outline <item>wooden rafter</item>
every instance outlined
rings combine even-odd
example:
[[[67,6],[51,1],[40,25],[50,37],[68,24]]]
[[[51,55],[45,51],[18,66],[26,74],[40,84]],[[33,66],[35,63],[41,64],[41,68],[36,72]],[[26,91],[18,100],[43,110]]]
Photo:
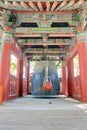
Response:
[[[41,11],[45,10],[43,8],[43,6],[41,2],[37,2],[38,7],[40,11]]]
[[[12,2],[10,2],[6,0],[5,0],[4,4],[6,5],[4,6],[8,6],[11,7],[12,6]]]
[[[46,2],[46,11],[50,11],[50,2]]]
[[[58,3],[56,2],[54,2],[51,8],[51,11],[54,11]]]
[[[64,7],[67,3],[67,1],[62,2],[55,10],[57,10],[55,11],[59,10]]]
[[[0,7],[7,9],[14,10],[18,10],[16,9],[21,10],[28,10],[33,12],[34,11],[42,12],[43,10],[43,12],[46,11],[44,12],[53,11],[51,12],[55,11],[70,10],[74,10],[80,8],[82,8],[83,5],[83,8],[86,7],[84,3],[86,3],[87,1],[85,0],[47,0],[49,1],[45,0],[41,0],[37,1],[36,0],[32,0],[29,2],[29,0],[0,0]],[[45,6],[43,6],[42,2],[44,2]],[[29,5],[28,7],[27,3],[29,3]],[[29,8],[30,5],[31,8]]]
[[[23,2],[20,2],[20,5],[23,7],[28,9],[30,7],[28,5]]]
[[[63,10],[67,9],[68,11],[68,8],[75,4],[75,0],[72,0],[69,2],[62,8],[59,10]]]
[[[80,8],[84,3],[86,1],[82,0],[77,1],[74,5],[75,6],[71,6],[69,9],[68,7],[68,10]]]
[[[29,5],[33,10],[38,11],[39,11],[37,7],[33,2],[29,2]]]
[[[21,8],[21,7],[20,3],[19,3],[15,1],[13,1],[13,6],[18,7],[16,8]]]
[[[1,7],[4,6],[4,2],[1,0],[0,1],[0,5]]]

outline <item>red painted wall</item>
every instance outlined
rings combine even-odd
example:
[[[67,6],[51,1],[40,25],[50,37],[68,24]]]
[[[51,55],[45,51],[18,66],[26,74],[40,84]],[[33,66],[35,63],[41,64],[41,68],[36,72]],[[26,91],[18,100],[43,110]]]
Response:
[[[81,100],[81,85],[80,76],[82,75],[80,75],[76,77],[74,77],[74,71],[73,60],[76,55],[77,53],[78,55],[77,49],[77,45],[72,48],[71,49],[70,58],[69,56],[68,63],[68,88],[69,96],[70,96],[76,99]]]
[[[12,45],[11,47],[11,51],[10,58],[12,53],[17,59],[17,75],[15,76],[10,74],[9,85],[10,83],[9,94],[9,99],[19,96],[19,80],[20,66],[20,59],[21,57],[19,48],[15,45]],[[10,70],[9,69],[9,71],[10,71]]]

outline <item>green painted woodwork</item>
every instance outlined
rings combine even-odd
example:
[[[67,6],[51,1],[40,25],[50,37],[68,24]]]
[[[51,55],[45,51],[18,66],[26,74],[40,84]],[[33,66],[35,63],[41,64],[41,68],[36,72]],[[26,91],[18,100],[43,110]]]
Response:
[[[46,43],[43,42],[43,39],[24,39],[26,40],[20,39],[18,40],[18,44],[22,46],[22,45],[26,44],[27,45],[39,45],[37,44],[42,45],[46,44],[49,45],[53,45],[51,44],[56,45],[60,45],[61,46],[63,42],[66,46],[67,42],[69,44],[70,42],[71,45],[74,44],[74,40],[72,39],[58,39],[54,38],[56,39],[48,39]]]
[[[60,34],[67,33],[74,33],[73,28],[71,27],[65,28],[67,27],[57,28],[25,28],[21,27],[23,28],[19,27],[21,28],[16,28],[14,29],[14,33],[21,33],[26,34],[24,33],[28,34],[27,33],[31,34],[36,33],[42,33],[40,34],[47,33],[45,34],[50,33],[62,33]]]
[[[22,22],[36,22],[37,23],[39,27],[51,27],[49,26],[53,23],[51,22],[67,22],[71,25],[77,25],[77,23],[79,20],[79,18],[77,14],[69,14],[71,13],[65,14],[41,14],[37,13],[39,14],[35,14],[23,13],[25,14],[19,13],[21,14],[15,14],[17,17],[17,22],[19,26]]]
[[[12,33],[10,32],[4,31],[2,35],[2,42],[1,40],[2,44],[4,42],[8,42],[10,44],[14,43],[14,39]]]
[[[78,32],[77,35],[77,43],[82,43],[86,42],[87,44],[87,31],[83,30],[82,30]]]

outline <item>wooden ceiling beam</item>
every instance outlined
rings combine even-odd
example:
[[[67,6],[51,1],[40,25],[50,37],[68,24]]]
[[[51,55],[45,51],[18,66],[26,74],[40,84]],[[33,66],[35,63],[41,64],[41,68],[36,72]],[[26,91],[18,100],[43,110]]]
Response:
[[[27,45],[32,46],[32,45],[35,46],[33,45],[37,46],[42,45],[42,46],[47,45],[53,45],[66,46],[70,46],[72,44],[70,43],[45,43],[47,44],[43,43],[18,43],[19,46],[29,46]]]
[[[50,11],[50,2],[46,2],[46,11]]]
[[[15,14],[15,13],[18,14],[22,13],[25,14],[25,13],[32,14],[39,14],[37,13],[42,14],[62,14],[63,13],[64,14],[71,13],[75,14],[79,12],[76,10],[63,10],[59,11],[61,10],[57,11],[54,11],[50,12],[52,11],[47,11],[47,8],[46,11],[41,11],[41,13],[38,9],[38,11],[34,11],[33,9],[33,11],[25,10],[16,10],[18,9],[14,10],[16,9],[12,10],[12,13]]]
[[[47,54],[48,57],[57,57],[55,56],[59,57],[57,56],[62,56],[62,57],[66,55],[64,54],[57,54],[59,55],[53,54]],[[39,54],[31,54],[26,56],[29,57],[33,56],[34,58],[34,56],[41,57],[43,55]]]
[[[43,6],[41,2],[37,2],[38,7],[40,11],[41,11],[45,10],[43,8]]]
[[[47,51],[47,54],[57,54],[66,53],[66,51],[60,51],[62,50],[58,51]],[[43,52],[41,51],[28,51],[30,52],[26,51],[25,53],[34,54],[43,54]]]
[[[75,37],[77,35],[75,34],[69,34],[65,33],[67,34],[49,34],[49,37]]]
[[[48,37],[75,37],[76,35],[77,34],[70,33],[66,34],[68,33],[63,33],[65,34],[61,33],[63,34],[57,33],[55,34],[49,34]],[[29,37],[42,37],[41,34],[26,34],[14,33],[14,37],[26,37],[24,38]]]
[[[54,11],[58,4],[58,2],[54,2],[51,8],[51,11]]]
[[[37,7],[33,2],[29,2],[29,5],[33,10],[38,11],[39,11]]]
[[[20,34],[16,33],[18,34],[14,34],[14,37],[26,37],[24,38],[29,37],[41,37],[41,35],[39,34]]]

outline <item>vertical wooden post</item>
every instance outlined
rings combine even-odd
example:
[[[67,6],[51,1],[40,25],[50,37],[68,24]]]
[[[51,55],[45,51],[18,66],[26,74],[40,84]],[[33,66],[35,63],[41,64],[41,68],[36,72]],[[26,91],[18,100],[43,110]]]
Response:
[[[4,31],[3,30],[2,37],[2,41],[1,39],[2,47],[2,54],[0,64],[0,72],[1,70],[0,75],[0,90],[2,94],[0,95],[2,99],[0,100],[7,101],[8,101],[9,95],[9,90],[10,82],[9,81],[10,77],[9,79],[10,75],[10,61],[11,49],[12,45],[11,45],[14,41],[12,34],[13,33],[11,33],[7,31],[8,32]],[[2,101],[1,102],[2,104]]]
[[[20,59],[20,68],[19,81],[19,97],[22,97],[23,95],[23,59]]]
[[[64,59],[62,69],[62,94],[64,94],[68,96],[68,74],[67,65],[67,61],[68,60]]]
[[[87,34],[86,30],[85,33],[82,29],[81,32],[80,31],[77,37],[77,43],[79,58],[80,68],[80,72],[81,86],[81,101],[83,102],[87,102],[87,71],[86,73],[87,69]]]
[[[72,59],[69,59],[68,62],[68,96],[73,97],[73,63]]]
[[[28,63],[27,72],[27,94],[29,94],[29,84],[30,72],[30,67]]]
[[[2,96],[2,94],[3,90],[2,92],[3,87],[2,86],[2,77],[1,74],[2,76],[1,72],[2,68],[1,70],[1,65],[2,53],[2,45],[0,41],[0,105],[1,105],[3,101]]]

